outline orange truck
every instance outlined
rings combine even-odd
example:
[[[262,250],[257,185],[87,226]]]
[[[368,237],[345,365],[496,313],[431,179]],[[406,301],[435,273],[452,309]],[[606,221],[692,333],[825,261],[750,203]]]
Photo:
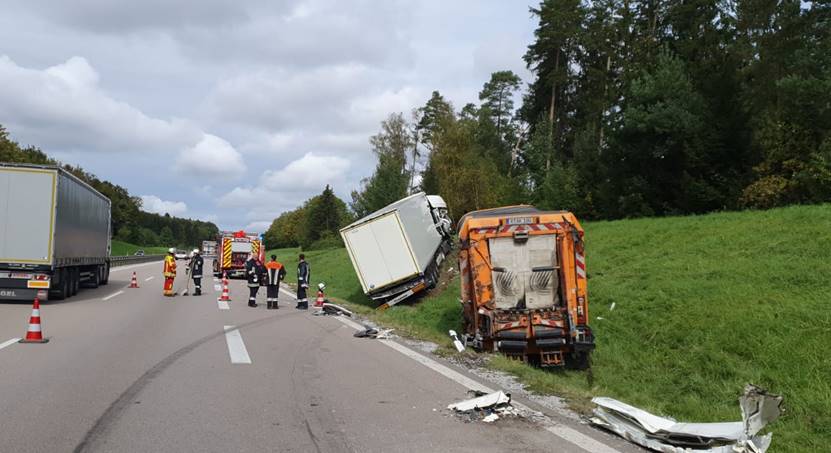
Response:
[[[262,258],[263,252],[263,244],[262,239],[259,235],[247,233],[243,231],[230,232],[222,231],[217,239],[218,248],[216,257],[213,263],[214,276],[220,276],[227,273],[228,277],[241,277],[245,276],[245,263],[250,253],[257,257]]]
[[[466,343],[477,350],[498,351],[512,358],[545,367],[567,366],[582,369],[589,366],[590,353],[594,348],[594,339],[589,323],[583,231],[573,213],[562,211],[541,211],[532,206],[522,205],[470,212],[459,221],[461,290]]]

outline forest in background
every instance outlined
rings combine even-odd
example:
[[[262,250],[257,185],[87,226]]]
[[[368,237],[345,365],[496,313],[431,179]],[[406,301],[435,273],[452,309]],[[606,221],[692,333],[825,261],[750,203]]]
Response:
[[[584,220],[691,214],[831,201],[831,2],[674,0],[664,2],[623,0],[545,0],[529,11],[537,26],[523,59],[535,77],[526,87],[513,71],[495,71],[479,91],[479,102],[458,106],[437,91],[410,114],[392,113],[369,141],[378,166],[353,194],[347,214],[334,216],[342,226],[418,190],[445,197],[454,219],[472,210],[527,202],[543,209],[568,209]],[[303,206],[276,219],[270,230],[278,248],[311,244],[303,227],[309,223]],[[328,226],[312,236],[337,236],[338,226]]]

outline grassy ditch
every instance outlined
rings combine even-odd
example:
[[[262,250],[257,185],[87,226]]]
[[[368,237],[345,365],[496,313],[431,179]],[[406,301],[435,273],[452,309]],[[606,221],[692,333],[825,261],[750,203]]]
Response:
[[[591,319],[598,341],[591,373],[539,370],[495,356],[489,365],[515,374],[535,392],[563,395],[576,410],[589,410],[591,396],[611,396],[654,412],[687,421],[733,421],[740,417],[737,399],[745,383],[751,382],[785,396],[786,415],[773,426],[775,452],[823,451],[831,442],[831,306],[831,205],[792,207],[759,212],[723,213],[700,216],[587,223],[586,231]],[[326,281],[328,297],[351,302],[350,306],[407,335],[430,339],[448,347],[447,329],[459,327],[458,278],[414,304],[395,307],[381,314],[372,313],[371,304],[363,294],[344,248],[307,253],[314,283]],[[277,252],[288,266],[290,280],[294,279],[297,250],[281,250]]]

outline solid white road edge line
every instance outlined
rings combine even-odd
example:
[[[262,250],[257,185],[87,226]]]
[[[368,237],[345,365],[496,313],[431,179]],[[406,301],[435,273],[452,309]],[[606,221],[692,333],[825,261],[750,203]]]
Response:
[[[251,364],[252,362],[239,331],[235,326],[228,326],[224,326],[226,340],[231,361],[232,364]]]
[[[112,294],[101,299],[104,301],[106,301],[124,293],[124,291],[123,290]]]
[[[1,350],[7,347],[20,341],[20,338],[13,338],[1,344],[0,345],[0,350]]]
[[[227,301],[219,300],[217,300],[219,310],[230,310],[230,307]]]
[[[113,267],[110,270],[110,272],[116,272],[118,271],[131,269],[141,267],[162,263],[162,260],[158,260],[160,261],[155,261],[144,263],[132,265]]]
[[[413,350],[392,340],[377,340],[391,348],[442,375],[455,382],[471,390],[492,393],[496,390],[494,390]],[[544,428],[549,432],[590,453],[620,453],[619,451],[604,444],[578,431],[561,424]],[[364,327],[349,319],[339,316],[332,317],[356,330],[363,330]],[[533,411],[534,410],[514,400],[513,405],[523,410]]]
[[[146,281],[144,282],[149,281],[155,278],[154,276],[151,276],[143,280]]]

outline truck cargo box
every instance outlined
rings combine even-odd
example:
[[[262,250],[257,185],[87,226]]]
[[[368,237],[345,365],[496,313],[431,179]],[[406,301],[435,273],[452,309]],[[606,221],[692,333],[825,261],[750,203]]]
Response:
[[[436,255],[445,240],[437,227],[438,220],[435,216],[427,196],[423,193],[418,193],[391,204],[341,229],[341,234],[365,294],[376,294],[384,290],[425,274],[431,266],[436,267]]]

